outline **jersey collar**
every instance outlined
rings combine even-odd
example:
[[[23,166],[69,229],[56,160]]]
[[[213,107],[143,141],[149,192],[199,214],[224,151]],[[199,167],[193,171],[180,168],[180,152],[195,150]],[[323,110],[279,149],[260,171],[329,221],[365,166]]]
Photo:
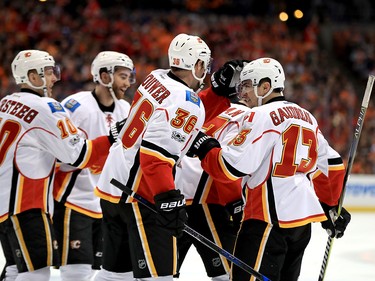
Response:
[[[20,92],[25,92],[37,95],[37,96],[41,97],[41,95],[37,92],[31,89],[27,88],[22,88],[21,87]]]
[[[266,102],[265,104],[268,104],[272,102],[281,101],[285,101],[285,97],[283,96],[279,96],[275,97]]]
[[[185,85],[190,88],[186,83],[170,71],[166,74],[169,76],[169,77]]]

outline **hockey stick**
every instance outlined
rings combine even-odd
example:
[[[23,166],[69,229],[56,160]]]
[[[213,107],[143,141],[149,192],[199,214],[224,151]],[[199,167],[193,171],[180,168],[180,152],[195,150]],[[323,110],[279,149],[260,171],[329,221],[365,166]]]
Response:
[[[356,126],[354,131],[353,138],[349,152],[348,161],[343,183],[343,188],[340,196],[338,205],[337,216],[340,216],[344,199],[346,188],[347,182],[350,175],[354,160],[362,129],[365,116],[368,106],[374,82],[375,76],[369,75],[364,95],[362,102],[361,107]],[[331,251],[334,237],[332,239],[329,235],[327,242],[324,255],[319,277],[318,281],[323,281],[325,276],[327,266]]]
[[[216,244],[207,238],[185,224],[184,227],[184,231],[191,236],[196,239],[209,248],[214,251],[223,256],[231,262],[252,275],[259,281],[271,281],[270,279],[258,272],[248,265],[225,250],[221,248]],[[140,202],[140,203],[155,213],[157,213],[157,211],[152,203],[147,200],[140,195],[133,191],[131,189],[120,182],[113,178],[112,178],[110,182],[112,184],[123,191],[124,193]]]

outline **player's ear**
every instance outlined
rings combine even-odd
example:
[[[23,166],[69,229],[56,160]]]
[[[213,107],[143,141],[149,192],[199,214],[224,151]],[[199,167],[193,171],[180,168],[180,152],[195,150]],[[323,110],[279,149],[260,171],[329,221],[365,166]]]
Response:
[[[268,81],[264,81],[261,85],[262,93],[267,94],[271,87],[271,85]]]
[[[37,80],[37,75],[39,75],[35,72],[37,71],[32,70],[30,72],[29,70],[28,77],[30,82],[36,82]]]
[[[108,72],[101,72],[100,75],[101,80],[104,84],[108,84],[111,80],[110,76]]]

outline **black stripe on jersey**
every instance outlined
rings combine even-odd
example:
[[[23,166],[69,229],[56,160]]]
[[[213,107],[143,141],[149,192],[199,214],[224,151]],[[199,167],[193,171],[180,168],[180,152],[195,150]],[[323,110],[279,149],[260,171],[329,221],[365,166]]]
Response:
[[[9,216],[11,216],[13,215],[15,210],[14,210],[16,194],[17,190],[17,186],[19,171],[17,170],[15,160],[13,160],[13,168],[12,179],[10,195],[9,206]]]
[[[248,174],[243,173],[239,171],[228,163],[224,158],[222,158],[227,170],[233,175],[239,178],[242,177],[246,176]]]
[[[328,159],[328,164],[331,165],[336,165],[343,164],[343,161],[341,157],[337,157],[339,158],[334,158]]]
[[[51,191],[51,187],[53,189],[54,176],[55,166],[56,165],[54,165],[49,175],[48,189],[47,195],[48,197]],[[46,212],[50,212],[49,203],[49,199],[47,199],[46,202],[46,208],[47,208]]]
[[[75,184],[77,177],[81,172],[83,170],[79,169],[74,171],[73,170],[71,178],[67,186],[66,190],[63,195],[60,202],[63,203],[65,203],[67,198],[70,194]]]
[[[137,173],[140,168],[140,149],[138,149],[134,159],[133,166],[131,167],[129,175],[128,180],[126,183],[126,186],[131,187],[132,189],[135,179]],[[121,202],[125,202],[128,197],[128,195],[124,192],[123,192],[120,200]]]
[[[160,153],[167,158],[171,158],[175,160],[176,163],[179,158],[179,157],[175,155],[173,155],[166,150],[150,142],[143,140],[142,141],[141,146],[145,147],[152,150],[156,151]]]
[[[72,166],[77,167],[83,162],[85,155],[87,151],[87,145],[86,141],[85,141],[80,154],[78,158],[75,162],[71,164]]]
[[[267,190],[268,201],[270,217],[272,225],[273,224],[279,226],[278,219],[277,215],[274,195],[273,190],[272,177],[269,177],[266,184]]]
[[[202,174],[196,190],[193,200],[192,204],[199,204],[205,187],[207,182],[207,180],[209,176],[206,172],[203,172]]]

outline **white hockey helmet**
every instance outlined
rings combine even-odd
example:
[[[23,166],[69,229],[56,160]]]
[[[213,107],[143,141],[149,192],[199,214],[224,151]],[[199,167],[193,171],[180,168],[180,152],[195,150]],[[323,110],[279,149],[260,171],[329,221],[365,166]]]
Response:
[[[169,59],[169,63],[170,67],[174,67],[192,71],[195,79],[202,81],[210,70],[211,60],[211,51],[207,45],[200,37],[191,35],[183,34],[183,33],[178,35],[171,41],[168,52]],[[205,73],[202,78],[197,78],[195,74],[195,70],[194,66],[199,59],[204,62]]]
[[[241,72],[240,77],[240,81],[242,82],[246,80],[251,80],[253,86],[257,86],[260,81],[265,78],[269,78],[271,83],[271,88],[274,89],[279,88],[284,89],[285,76],[284,71],[280,63],[276,60],[272,58],[260,58],[250,62],[250,63],[246,64]]]
[[[115,67],[119,66],[127,68],[132,71],[131,72],[130,80],[130,84],[134,84],[136,82],[136,78],[134,65],[132,60],[125,54],[113,51],[103,51],[98,54],[93,61],[91,67],[91,73],[93,77],[93,81],[101,84],[105,86],[111,87],[113,82],[113,78],[112,76],[115,71]],[[112,81],[110,85],[106,85],[101,81],[100,74],[100,70],[105,68],[107,72],[111,75]]]
[[[244,81],[251,80],[255,95],[258,99],[258,106],[262,105],[262,100],[268,96],[272,93],[274,89],[280,89],[282,92],[284,88],[285,76],[283,68],[280,63],[276,60],[272,58],[265,57],[254,60],[244,66],[244,67],[240,74],[240,82],[243,83]],[[258,96],[257,87],[260,81],[266,78],[270,79],[271,88],[270,88],[269,92],[262,96]]]
[[[37,50],[25,50],[18,53],[14,59],[11,65],[12,71],[13,76],[17,84],[21,84],[26,83],[31,87],[38,88],[31,84],[28,78],[28,74],[30,70],[35,70],[42,79],[44,81],[44,85],[39,88],[44,88],[46,86],[45,75],[45,67],[53,67],[54,73],[57,79],[60,80],[60,71],[59,67],[55,65],[54,59],[48,52]]]

